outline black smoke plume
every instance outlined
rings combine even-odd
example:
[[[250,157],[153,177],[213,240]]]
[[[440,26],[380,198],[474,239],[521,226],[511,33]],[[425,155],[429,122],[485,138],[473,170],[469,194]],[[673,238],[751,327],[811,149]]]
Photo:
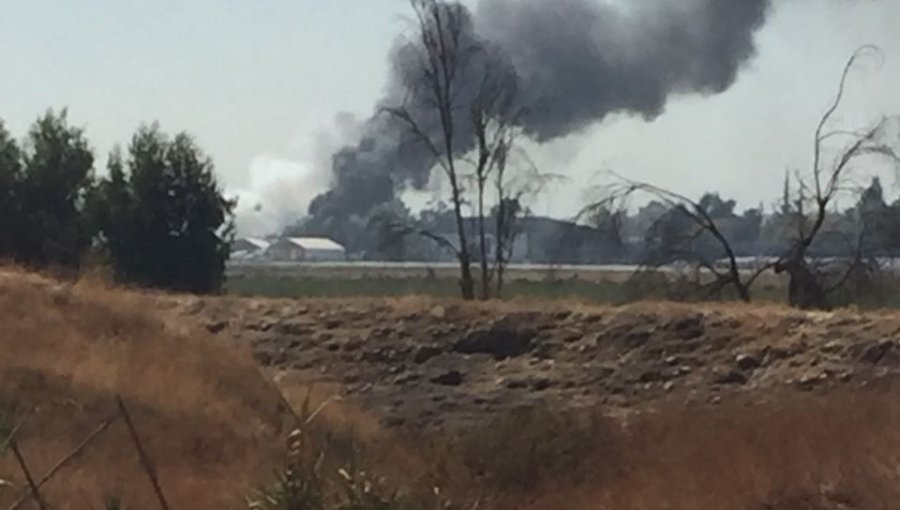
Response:
[[[518,100],[527,112],[521,119],[523,131],[541,143],[576,132],[601,121],[611,113],[630,113],[651,120],[662,113],[670,97],[681,94],[718,94],[732,86],[741,68],[755,53],[754,34],[764,24],[770,0],[638,0],[623,8],[596,0],[483,0],[473,15],[469,14],[465,37],[477,44],[490,48],[494,59],[512,67],[516,76]],[[380,205],[393,202],[405,186],[423,187],[429,180],[431,166],[428,152],[404,142],[403,127],[381,113],[367,122],[361,143],[339,151],[334,157],[332,188],[311,202],[309,228],[341,238],[337,225],[351,218],[364,218]],[[379,107],[418,104],[415,91],[406,86],[413,65],[409,39],[400,39],[391,55],[393,74]],[[473,82],[462,90],[477,88],[482,67],[475,63],[463,79]],[[467,121],[460,119],[458,139],[467,141]],[[463,153],[470,147],[462,142],[458,150]],[[425,120],[431,114],[425,110],[418,112]]]

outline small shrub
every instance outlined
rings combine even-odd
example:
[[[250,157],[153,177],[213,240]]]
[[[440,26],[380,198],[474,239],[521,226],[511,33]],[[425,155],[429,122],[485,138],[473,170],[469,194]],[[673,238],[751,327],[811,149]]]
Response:
[[[311,406],[311,397],[308,393],[297,414],[299,425],[288,437],[287,445],[288,453],[287,465],[283,473],[276,475],[274,482],[256,492],[248,502],[248,508],[252,510],[412,510],[395,494],[385,498],[364,472],[351,465],[336,470],[332,476],[326,476],[326,453],[330,452],[332,445],[348,450],[352,459],[359,454],[354,444],[343,444],[342,438],[329,434],[317,439],[313,437],[311,423],[330,401],[326,401],[314,411]]]

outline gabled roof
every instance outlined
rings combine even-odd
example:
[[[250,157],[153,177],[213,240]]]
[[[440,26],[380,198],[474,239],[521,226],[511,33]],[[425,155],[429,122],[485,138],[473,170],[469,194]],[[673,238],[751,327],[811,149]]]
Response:
[[[326,238],[306,237],[291,237],[284,240],[288,242],[307,250],[339,251],[344,252],[345,248],[331,239]]]
[[[238,241],[243,241],[253,246],[254,246],[260,250],[265,250],[272,244],[264,239],[249,237],[239,238]]]

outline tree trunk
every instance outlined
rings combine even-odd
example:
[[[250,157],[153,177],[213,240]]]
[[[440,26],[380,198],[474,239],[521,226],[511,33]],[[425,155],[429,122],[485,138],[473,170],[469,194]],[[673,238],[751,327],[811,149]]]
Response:
[[[798,250],[785,261],[776,265],[776,273],[786,272],[789,278],[788,301],[790,306],[806,310],[811,309],[828,310],[832,308],[826,291],[814,273],[809,268],[805,256],[805,250]]]
[[[487,254],[486,237],[484,219],[484,182],[480,179],[478,193],[478,214],[480,251],[481,279],[481,299],[487,301],[490,297],[490,281],[488,259]]]
[[[503,213],[502,206],[500,206],[496,226],[495,269],[495,276],[496,280],[495,289],[495,297],[499,299],[503,297],[503,289],[506,263],[503,250],[506,242],[502,234],[503,220],[500,219]]]
[[[460,246],[458,252],[458,257],[460,265],[460,287],[462,300],[472,300],[475,298],[474,283],[471,268],[470,257],[468,248],[462,211],[461,197],[457,179],[454,170],[449,173],[451,183],[453,200]]]

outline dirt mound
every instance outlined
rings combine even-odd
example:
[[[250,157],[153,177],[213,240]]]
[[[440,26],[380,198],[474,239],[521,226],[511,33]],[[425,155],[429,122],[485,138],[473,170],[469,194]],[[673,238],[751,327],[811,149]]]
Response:
[[[411,299],[388,301],[321,300],[297,301],[222,299],[181,301],[175,310],[205,322],[209,330],[251,345],[259,363],[297,375],[305,382],[337,384],[356,401],[391,425],[427,426],[464,424],[539,401],[565,402],[570,408],[604,408],[617,413],[661,401],[715,404],[735,393],[748,394],[764,399],[771,389],[784,388],[800,392],[821,392],[843,387],[852,388],[892,379],[900,367],[900,315],[856,312],[808,313],[767,306],[641,304],[624,307],[593,307],[565,304],[475,304]]]
[[[257,363],[267,366],[289,400],[301,402],[312,383],[318,391],[313,407],[337,392],[346,398],[323,409],[309,443],[327,442],[325,464],[334,474],[349,458],[392,488],[449,496],[459,507],[491,510],[717,508],[756,510],[885,508],[898,498],[895,467],[900,464],[899,406],[892,385],[900,363],[900,316],[892,314],[802,313],[778,308],[701,305],[643,304],[620,308],[538,303],[471,304],[414,299],[372,302],[360,300],[302,301],[186,297],[110,291],[86,285],[66,286],[35,277],[0,273],[0,349],[0,402],[22,421],[22,447],[35,471],[42,473],[111,412],[116,393],[128,401],[174,508],[238,508],[248,490],[271,475],[280,458],[281,398],[259,374]],[[118,427],[46,489],[57,508],[102,507],[102,497],[115,494],[137,509],[155,505],[124,431]],[[23,484],[11,459],[1,457],[0,476]],[[8,488],[0,488],[0,506],[13,498]]]
[[[20,426],[17,438],[32,471],[40,477],[116,410],[115,396],[121,395],[129,407],[148,452],[156,464],[164,490],[174,508],[236,508],[245,504],[245,494],[263,480],[267,480],[280,461],[283,406],[276,389],[261,375],[250,354],[209,341],[208,334],[166,323],[149,310],[144,296],[83,284],[72,286],[9,270],[0,272],[0,406],[6,420]],[[153,508],[156,504],[150,485],[140,469],[134,449],[122,424],[117,422],[45,488],[44,494],[54,508],[101,508],[106,497],[119,497],[130,508]],[[0,479],[11,481],[14,487],[0,487],[0,506],[6,507],[22,490],[25,482],[11,455],[0,455]]]

